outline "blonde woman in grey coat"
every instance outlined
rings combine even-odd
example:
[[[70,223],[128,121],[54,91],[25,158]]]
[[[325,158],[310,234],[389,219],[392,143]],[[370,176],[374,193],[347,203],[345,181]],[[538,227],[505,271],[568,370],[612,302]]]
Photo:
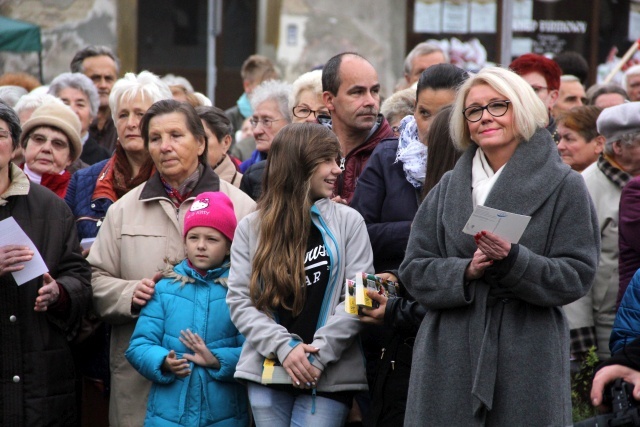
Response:
[[[398,274],[414,298],[428,309],[415,342],[405,426],[444,425],[571,425],[569,362],[569,330],[560,307],[586,294],[594,278],[599,248],[599,235],[596,215],[582,177],[562,163],[551,135],[545,129],[548,119],[545,107],[527,83],[514,73],[494,66],[481,71],[462,85],[455,102],[450,129],[454,140],[465,152],[452,171],[446,174],[421,206],[414,221],[405,258]],[[461,231],[477,204],[532,217],[518,244],[513,244],[488,230],[480,230],[474,237]]]

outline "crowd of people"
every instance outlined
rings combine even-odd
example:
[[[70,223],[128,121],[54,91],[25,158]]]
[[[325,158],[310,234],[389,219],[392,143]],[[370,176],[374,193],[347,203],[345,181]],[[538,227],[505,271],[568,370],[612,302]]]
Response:
[[[634,396],[640,399],[640,256],[635,232],[640,219],[640,67],[626,70],[625,87],[605,85],[584,86],[589,70],[574,54],[555,59],[535,54],[523,54],[507,66],[467,71],[449,63],[447,53],[426,41],[412,48],[404,63],[405,82],[384,101],[375,67],[358,52],[339,53],[290,83],[282,80],[270,59],[253,54],[242,65],[243,93],[231,109],[218,108],[181,76],[121,72],[118,57],[106,46],[90,46],[76,53],[69,70],[42,87],[25,74],[0,75],[0,219],[12,218],[31,240],[8,236],[0,247],[0,333],[2,337],[0,425],[225,426],[572,425],[571,380],[594,351],[603,363],[595,376],[590,403],[601,406],[604,387],[617,377],[636,385]],[[345,282],[364,272],[398,283],[395,295],[366,290],[374,304],[355,315],[345,310]],[[518,239],[489,226],[463,232],[480,207],[529,218]],[[48,273],[27,276],[40,256]]]

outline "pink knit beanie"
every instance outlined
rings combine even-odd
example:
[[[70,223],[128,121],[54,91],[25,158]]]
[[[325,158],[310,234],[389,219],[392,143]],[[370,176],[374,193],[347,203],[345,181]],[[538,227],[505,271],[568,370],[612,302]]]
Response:
[[[237,221],[232,202],[226,194],[219,192],[205,192],[198,195],[185,216],[184,223],[184,237],[190,229],[201,226],[214,228],[219,231],[232,242],[235,230],[237,225]]]

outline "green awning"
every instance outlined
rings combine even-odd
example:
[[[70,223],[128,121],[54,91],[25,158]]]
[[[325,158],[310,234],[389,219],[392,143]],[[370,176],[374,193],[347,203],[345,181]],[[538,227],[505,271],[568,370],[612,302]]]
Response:
[[[42,48],[40,30],[39,26],[22,21],[7,18],[0,15],[0,51],[23,52],[40,52]]]

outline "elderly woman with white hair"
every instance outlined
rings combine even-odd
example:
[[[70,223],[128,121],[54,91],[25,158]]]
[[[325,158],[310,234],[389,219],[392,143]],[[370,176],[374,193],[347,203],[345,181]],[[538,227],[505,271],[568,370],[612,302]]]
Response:
[[[109,207],[130,190],[148,180],[155,168],[147,150],[144,146],[140,130],[140,121],[149,107],[156,101],[172,98],[170,88],[155,75],[146,70],[138,74],[128,73],[114,85],[111,91],[109,102],[118,135],[118,140],[114,154],[107,160],[102,161],[73,175],[65,200],[77,219],[78,234],[81,239],[94,238],[97,234]]]
[[[317,117],[321,115],[329,115],[328,110],[324,104],[322,98],[322,70],[314,70],[303,74],[294,81],[291,88],[288,107],[292,114],[290,122],[295,123],[301,123],[306,122],[313,123],[317,123]],[[256,200],[261,196],[261,189],[262,177],[264,170],[265,162],[261,161],[248,169],[243,178],[240,188]],[[271,132],[274,136],[276,132]]]
[[[427,311],[415,341],[405,425],[568,425],[572,424],[569,369],[569,330],[560,306],[576,300],[587,293],[595,275],[600,241],[596,214],[582,177],[561,161],[552,137],[545,129],[548,118],[546,108],[528,84],[513,72],[491,66],[469,78],[459,90],[454,106],[450,128],[455,143],[465,151],[453,170],[447,173],[429,194],[415,216],[405,258],[399,269],[400,278],[411,294]],[[462,232],[476,205],[531,217],[522,237],[517,242],[482,228],[474,236]]]
[[[74,111],[80,120],[81,126],[81,134],[82,152],[80,159],[88,165],[94,164],[110,157],[110,153],[89,135],[89,126],[98,113],[99,103],[99,97],[97,89],[90,78],[81,73],[64,73],[59,75],[51,82],[48,93],[55,96],[60,99]]]
[[[252,92],[251,103],[253,111],[250,121],[256,143],[256,149],[248,160],[241,163],[240,170],[243,174],[240,189],[257,201],[261,193],[262,176],[264,171],[266,159],[273,140],[277,132],[293,121],[292,111],[289,107],[289,99],[292,88],[290,84],[274,80],[264,82]]]
[[[289,99],[289,107],[293,113],[292,123],[300,123],[305,122],[316,123],[318,115],[330,115],[322,99],[322,70],[314,70],[303,74],[296,79],[292,85],[292,90]]]
[[[240,172],[245,173],[249,167],[263,160],[266,160],[269,149],[276,133],[283,127],[292,122],[292,115],[289,106],[289,97],[291,93],[291,85],[285,82],[274,80],[265,81],[253,91],[251,99],[251,104],[253,112],[250,122],[253,129],[253,133],[256,143],[256,148],[250,158],[241,163],[240,168]]]

